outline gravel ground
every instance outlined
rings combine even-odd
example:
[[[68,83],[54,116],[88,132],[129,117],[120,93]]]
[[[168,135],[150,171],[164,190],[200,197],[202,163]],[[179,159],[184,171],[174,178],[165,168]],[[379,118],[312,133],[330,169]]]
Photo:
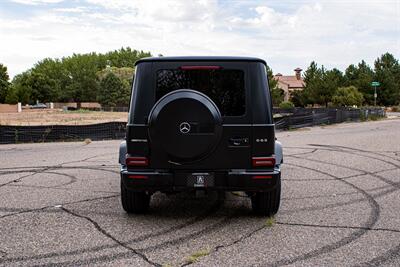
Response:
[[[149,215],[129,216],[121,208],[119,197],[119,178],[117,160],[119,141],[93,142],[87,145],[83,143],[59,143],[4,145],[0,146],[0,266],[55,266],[60,265],[121,266],[125,265],[142,266],[154,265],[159,266],[269,266],[289,265],[296,266],[400,266],[400,119],[373,122],[344,124],[277,133],[277,137],[284,144],[283,187],[282,203],[279,213],[272,219],[251,215],[250,200],[239,193],[227,193],[224,202],[214,194],[197,197],[187,194],[179,194],[168,197],[160,193],[153,196]]]

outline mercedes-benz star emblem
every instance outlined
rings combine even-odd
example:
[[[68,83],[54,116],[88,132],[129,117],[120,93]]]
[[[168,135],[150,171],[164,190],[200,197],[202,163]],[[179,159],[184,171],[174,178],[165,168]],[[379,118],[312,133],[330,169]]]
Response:
[[[186,134],[190,132],[191,127],[189,123],[187,122],[183,122],[179,125],[179,129],[181,133]]]

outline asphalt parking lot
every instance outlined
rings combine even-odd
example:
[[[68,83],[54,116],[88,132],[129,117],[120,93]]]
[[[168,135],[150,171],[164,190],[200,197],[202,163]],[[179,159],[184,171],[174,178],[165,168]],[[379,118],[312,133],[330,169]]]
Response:
[[[249,199],[239,192],[229,193],[222,199],[213,194],[198,197],[188,194],[179,194],[168,197],[162,194],[153,195],[150,212],[146,215],[127,215],[121,208],[119,197],[119,178],[117,161],[119,141],[61,143],[0,145],[0,266],[48,266],[67,265],[114,266],[133,265],[180,266],[184,265],[205,266],[282,266],[400,266],[400,119],[360,123],[348,123],[331,126],[311,128],[277,133],[277,138],[284,144],[283,191],[281,209],[274,219],[252,216]]]

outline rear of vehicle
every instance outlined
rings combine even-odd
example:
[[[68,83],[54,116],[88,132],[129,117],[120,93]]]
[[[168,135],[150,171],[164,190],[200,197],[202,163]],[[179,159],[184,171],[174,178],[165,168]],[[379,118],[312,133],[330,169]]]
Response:
[[[269,215],[277,212],[280,196],[280,162],[276,163],[274,127],[271,109],[271,102],[264,61],[252,58],[202,58],[153,58],[141,60],[137,63],[136,74],[132,92],[129,119],[127,127],[126,146],[120,155],[121,169],[121,195],[124,209],[129,212],[143,212],[147,210],[151,194],[157,191],[171,192],[191,190],[245,191],[252,199],[254,210],[262,214]]]

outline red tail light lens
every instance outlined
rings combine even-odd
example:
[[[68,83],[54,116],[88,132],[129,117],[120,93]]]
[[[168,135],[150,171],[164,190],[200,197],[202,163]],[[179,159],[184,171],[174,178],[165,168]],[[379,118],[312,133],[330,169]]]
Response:
[[[253,167],[274,167],[275,165],[275,158],[273,157],[253,157],[252,159],[252,163]]]
[[[251,178],[255,179],[270,179],[273,177],[270,175],[256,175]]]
[[[126,165],[129,166],[134,166],[132,167],[141,166],[148,166],[148,159],[145,157],[126,157]]]
[[[148,176],[144,175],[129,175],[128,178],[133,179],[148,179]]]
[[[221,66],[181,66],[180,69],[183,70],[216,70],[221,69]]]

